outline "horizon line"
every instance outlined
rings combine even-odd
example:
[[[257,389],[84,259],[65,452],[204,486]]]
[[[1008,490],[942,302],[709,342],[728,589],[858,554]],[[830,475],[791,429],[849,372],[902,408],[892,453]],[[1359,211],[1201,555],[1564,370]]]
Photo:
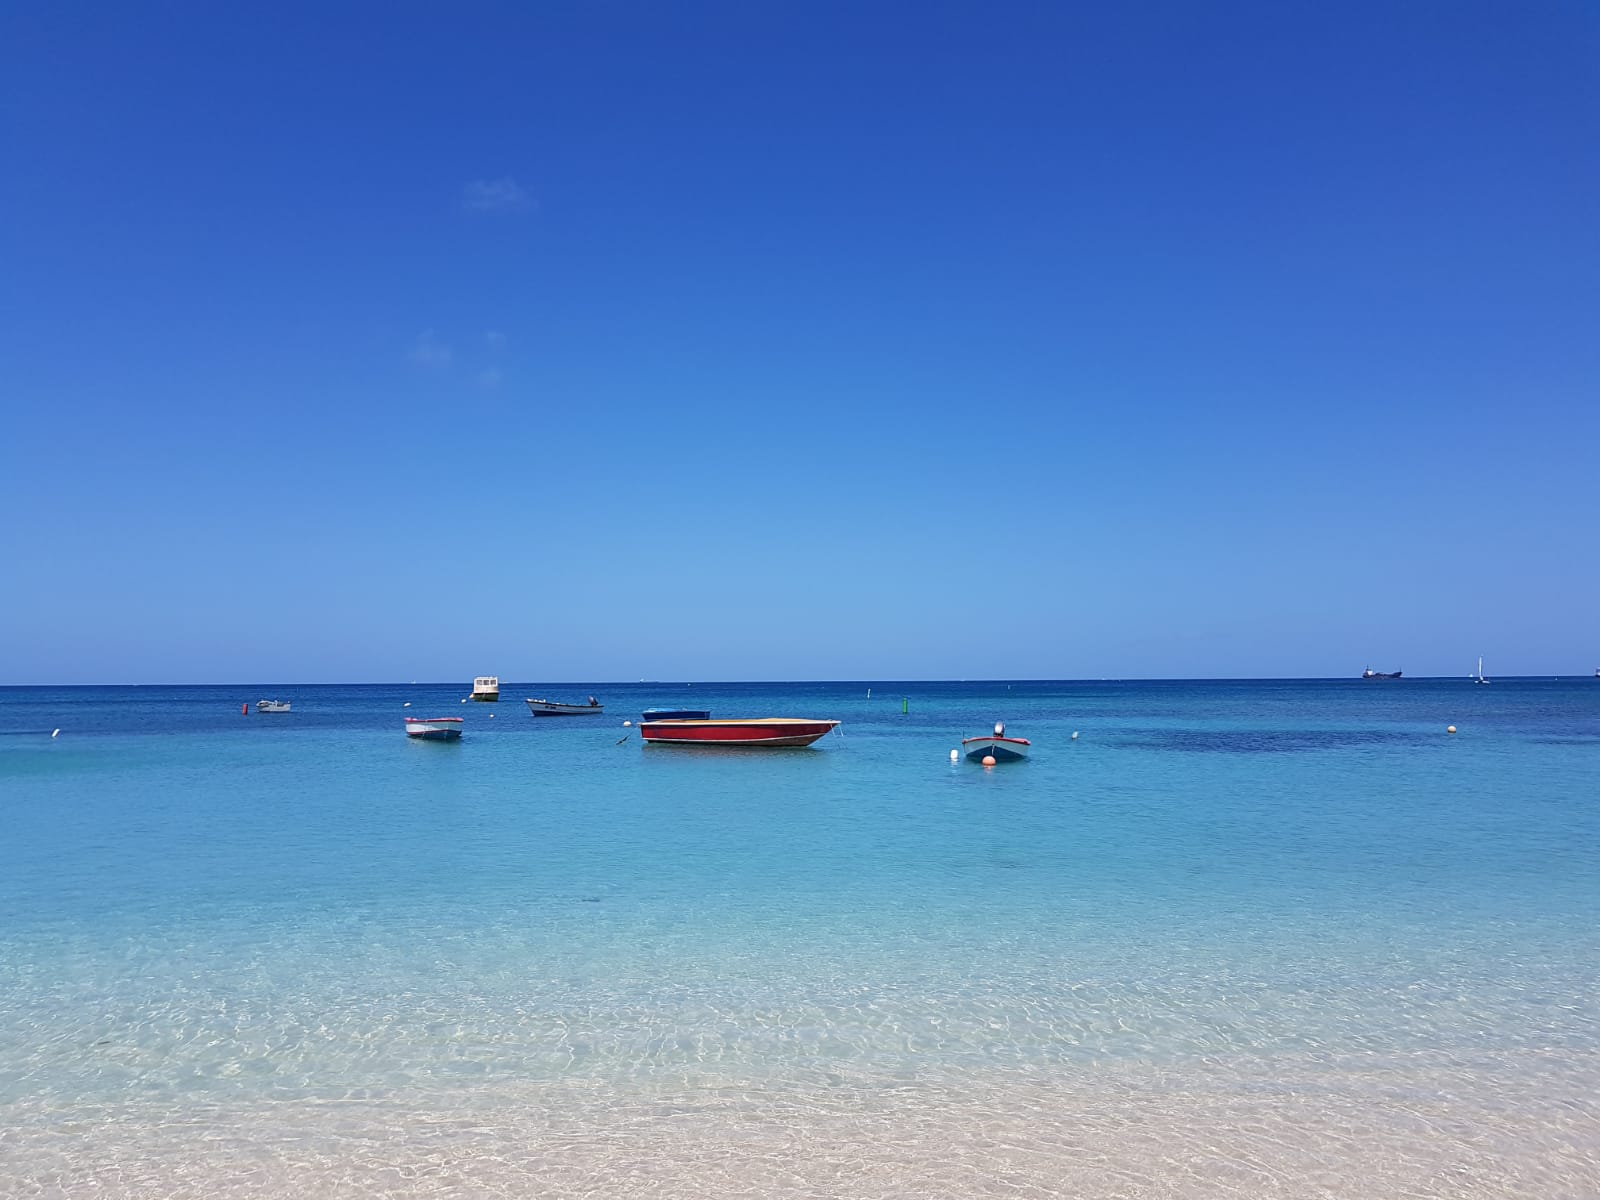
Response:
[[[1138,675],[1087,677],[914,677],[712,679],[565,680],[509,681],[516,686],[536,681],[539,686],[596,686],[609,687],[780,684],[850,684],[870,687],[877,684],[1026,683],[1199,683],[1336,682],[1349,681],[1377,683],[1474,679],[1472,675],[1415,675],[1399,679],[1368,680],[1358,675],[1253,676],[1144,676]],[[235,680],[231,681],[48,683],[0,683],[0,689],[49,688],[163,687],[174,688],[344,687],[418,687],[473,686],[456,680],[415,681],[327,680]],[[1588,674],[1535,673],[1531,674],[1499,674],[1490,678],[1499,680],[1584,679],[1596,677]]]

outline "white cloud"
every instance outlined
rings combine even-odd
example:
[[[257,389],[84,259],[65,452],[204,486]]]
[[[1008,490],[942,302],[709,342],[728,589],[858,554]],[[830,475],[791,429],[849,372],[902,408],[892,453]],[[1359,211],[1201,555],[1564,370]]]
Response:
[[[471,181],[464,185],[462,192],[462,205],[467,212],[480,213],[510,212],[524,210],[532,205],[530,194],[513,179],[506,177],[494,180],[480,179]]]
[[[429,369],[442,369],[449,366],[452,358],[451,346],[438,341],[434,330],[426,329],[420,335],[409,356],[414,363]]]

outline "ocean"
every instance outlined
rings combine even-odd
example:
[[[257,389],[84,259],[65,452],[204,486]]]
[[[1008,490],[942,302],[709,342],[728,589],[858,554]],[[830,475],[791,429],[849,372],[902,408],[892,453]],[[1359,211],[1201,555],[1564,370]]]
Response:
[[[1600,1197],[1600,679],[1358,681],[513,684],[498,704],[462,704],[470,685],[0,688],[0,1195],[11,1197],[619,1197]],[[840,718],[841,728],[805,751],[727,751],[642,745],[628,722],[649,706],[708,707],[716,715]],[[998,720],[1034,743],[1031,761],[986,769],[948,755]],[[414,743],[401,732],[404,715],[465,717],[460,743]],[[607,705],[601,717],[532,719],[521,697],[584,698]],[[292,700],[291,714],[256,714],[261,697]]]

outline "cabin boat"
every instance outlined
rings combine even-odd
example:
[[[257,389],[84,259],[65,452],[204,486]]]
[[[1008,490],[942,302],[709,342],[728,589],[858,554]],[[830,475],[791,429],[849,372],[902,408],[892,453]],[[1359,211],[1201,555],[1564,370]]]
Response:
[[[291,702],[276,700],[262,699],[255,705],[257,713],[289,713],[292,708]]]
[[[1398,670],[1390,673],[1375,671],[1368,667],[1363,672],[1361,678],[1365,680],[1371,680],[1398,679],[1402,678],[1403,672]]]
[[[492,676],[474,678],[473,689],[470,697],[473,701],[486,702],[496,702],[499,698],[499,684],[498,677]]]
[[[667,709],[654,708],[645,710],[641,715],[642,721],[649,722],[668,720],[704,720],[710,718],[710,710],[688,709]]]
[[[589,696],[587,703],[577,704],[530,698],[524,701],[535,717],[592,715],[603,713],[604,705],[599,703],[595,697]]]
[[[968,760],[980,762],[987,757],[993,757],[996,763],[1027,760],[1031,749],[1031,743],[1028,739],[1006,737],[1004,724],[997,722],[993,734],[963,739],[962,750]]]
[[[644,743],[718,747],[757,748],[792,748],[809,746],[839,725],[839,720],[814,720],[794,718],[769,717],[748,719],[654,719],[641,722],[640,731]]]
[[[428,740],[455,740],[461,737],[464,718],[456,717],[424,718],[408,717],[404,719],[406,732],[409,737]]]

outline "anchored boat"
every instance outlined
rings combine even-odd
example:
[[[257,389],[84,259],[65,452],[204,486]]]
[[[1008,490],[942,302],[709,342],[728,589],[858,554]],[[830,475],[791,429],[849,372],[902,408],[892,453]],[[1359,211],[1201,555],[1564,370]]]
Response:
[[[487,702],[496,702],[499,698],[499,685],[498,678],[494,676],[475,677],[471,697],[472,701]]]
[[[967,759],[980,762],[987,757],[993,757],[996,762],[1021,761],[1028,758],[1032,743],[1026,739],[1005,736],[1005,727],[1003,723],[996,723],[993,734],[963,739],[962,750]]]
[[[809,746],[839,725],[839,720],[813,720],[793,718],[770,717],[749,719],[667,719],[642,721],[640,727],[641,736],[645,743],[725,747],[784,748]]]
[[[455,740],[461,738],[463,718],[458,717],[426,718],[406,717],[405,722],[406,733],[410,737],[429,740]]]
[[[604,705],[600,704],[594,696],[590,696],[586,704],[577,704],[530,698],[524,701],[535,717],[561,716],[594,715],[603,712]]]
[[[255,705],[257,713],[289,713],[292,708],[291,702],[266,699],[262,699]]]

